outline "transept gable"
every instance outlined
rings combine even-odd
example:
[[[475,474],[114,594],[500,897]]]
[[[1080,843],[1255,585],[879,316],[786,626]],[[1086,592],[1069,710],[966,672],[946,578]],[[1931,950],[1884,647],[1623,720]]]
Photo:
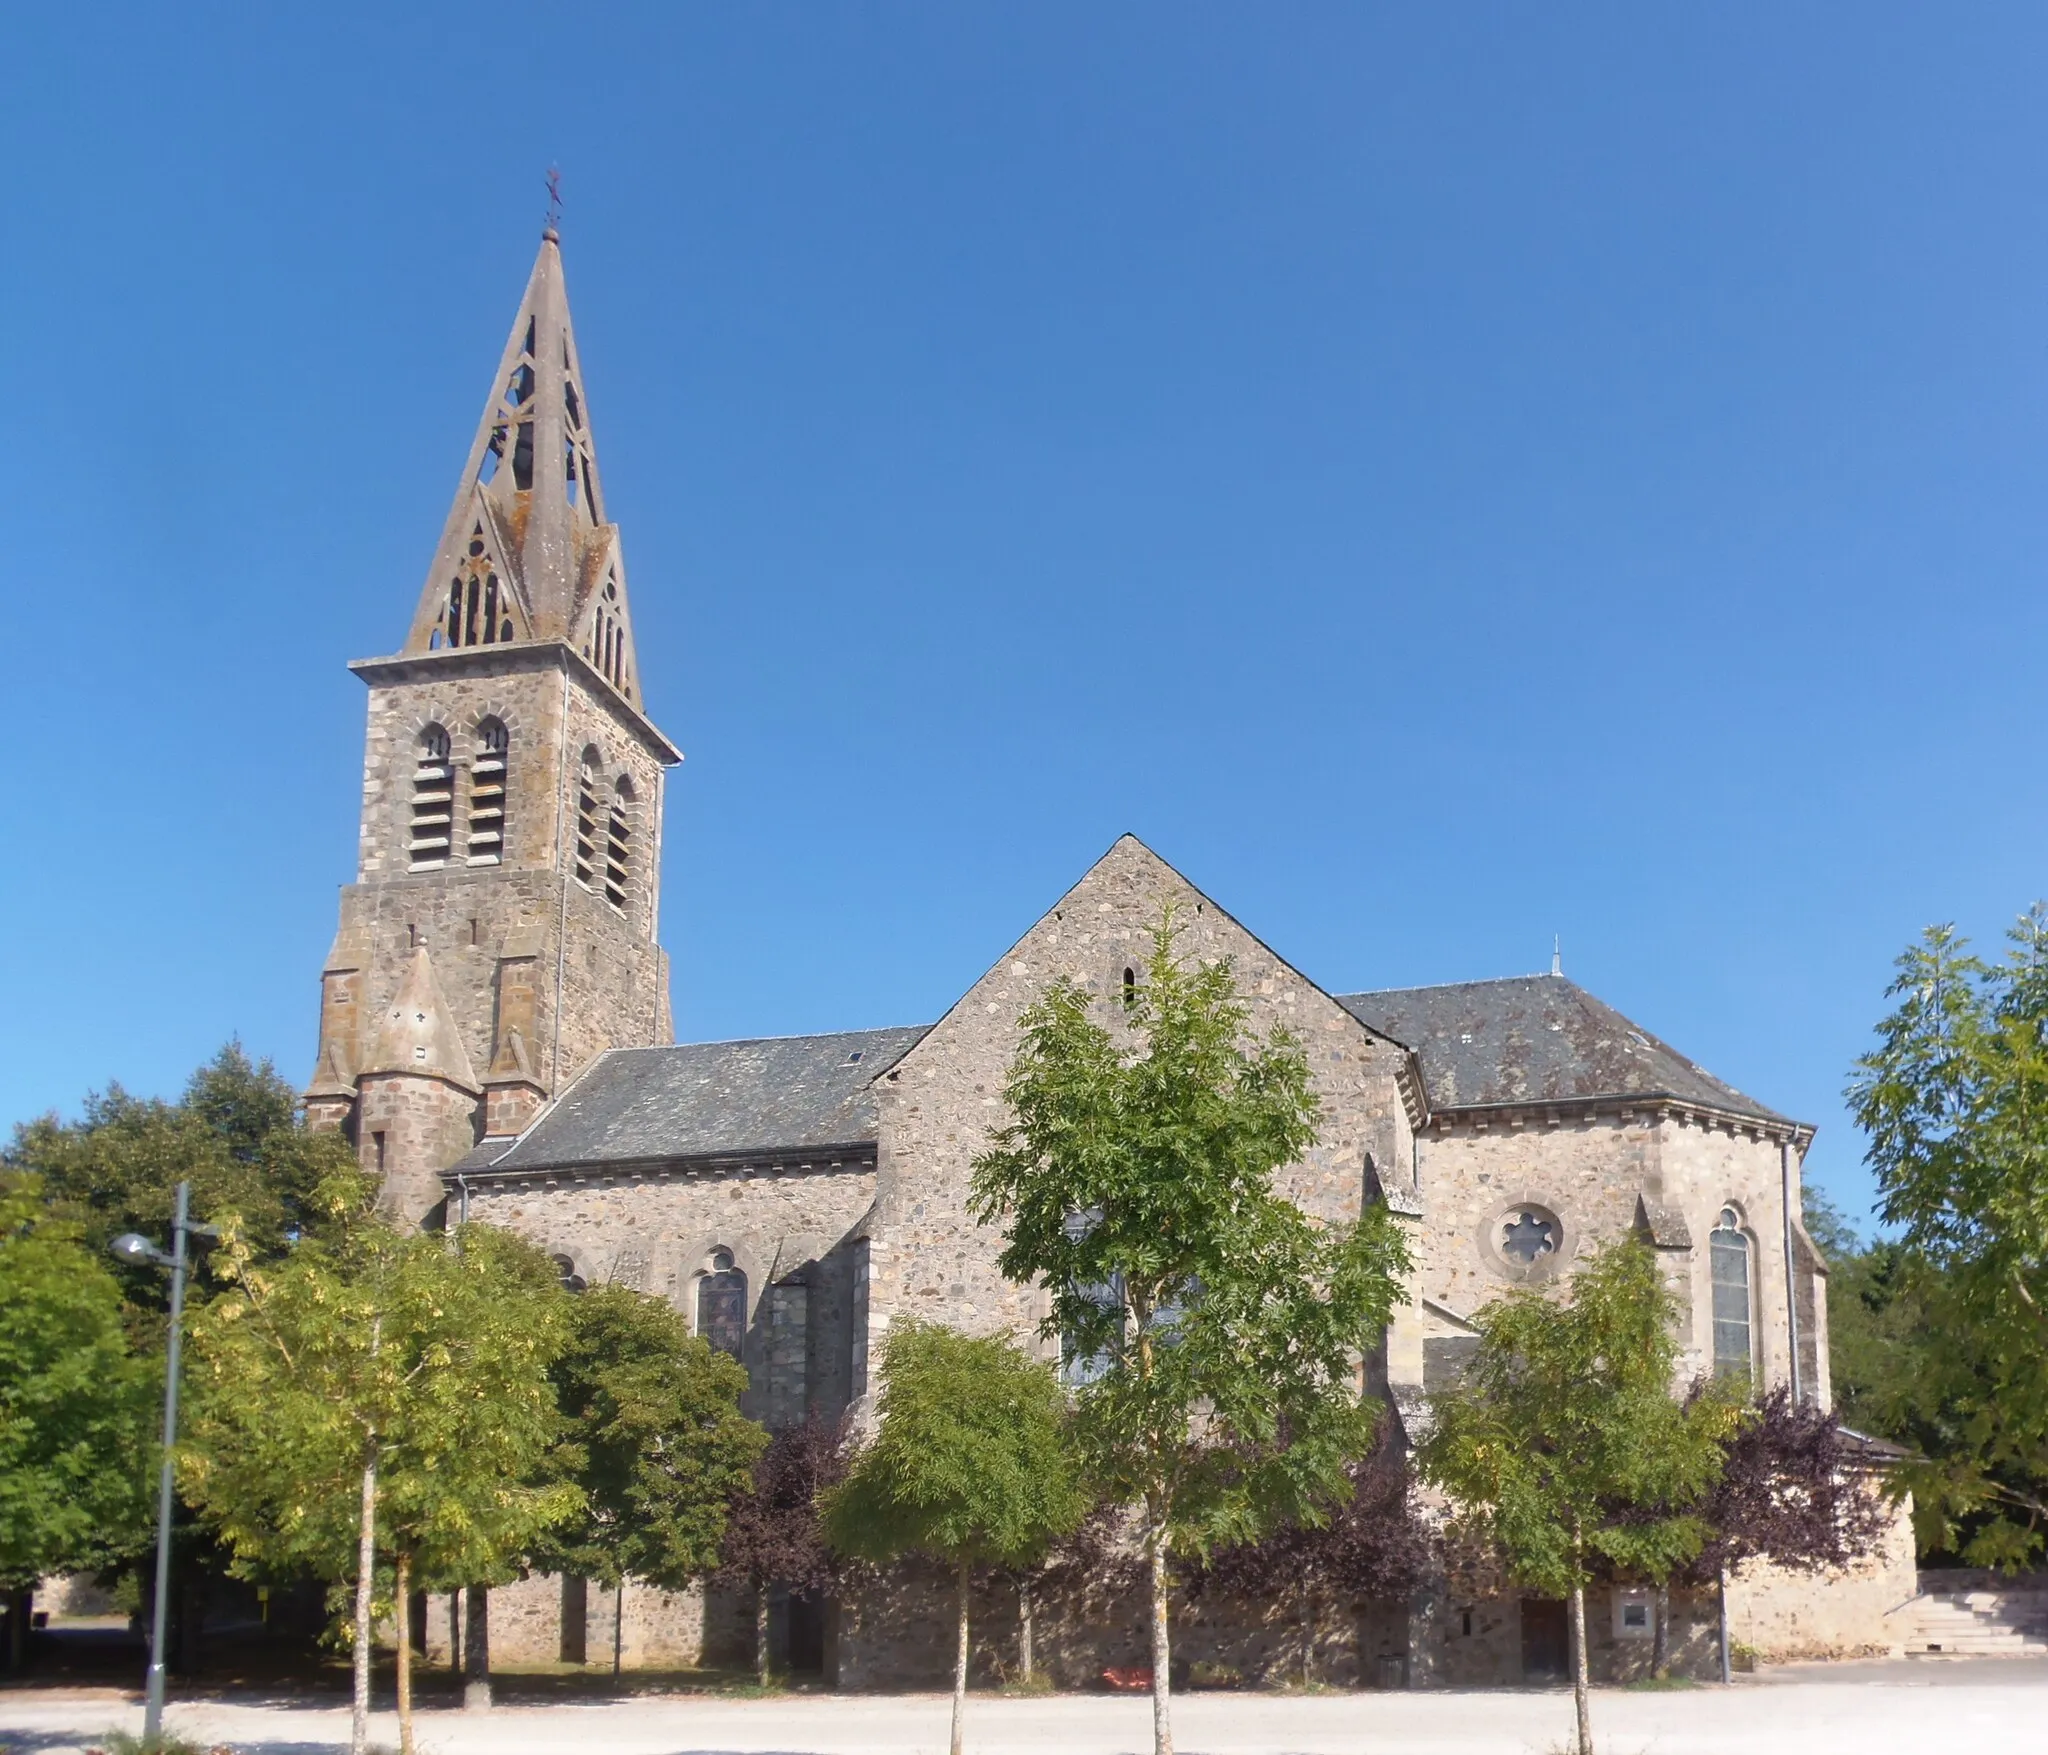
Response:
[[[1003,1082],[1018,1040],[1017,1019],[1054,978],[1065,974],[1112,1010],[1124,989],[1142,980],[1160,907],[1171,902],[1182,930],[1178,954],[1207,960],[1228,956],[1259,1033],[1284,1025],[1300,1040],[1325,1101],[1323,1140],[1296,1174],[1311,1207],[1354,1218],[1373,1162],[1406,1168],[1412,1156],[1404,1140],[1427,1114],[1419,1072],[1406,1048],[1372,1030],[1278,956],[1134,835],[1122,836],[878,1082],[885,1158],[891,1149],[891,1114],[905,1118],[901,1138],[929,1137],[934,1111],[943,1112],[950,1138],[984,1134],[1001,1123]]]

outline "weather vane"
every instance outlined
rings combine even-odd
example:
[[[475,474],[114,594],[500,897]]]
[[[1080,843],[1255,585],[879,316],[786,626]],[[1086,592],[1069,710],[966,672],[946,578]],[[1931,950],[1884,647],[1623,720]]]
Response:
[[[545,178],[548,194],[548,205],[547,228],[551,233],[558,230],[562,204],[560,189],[560,175],[558,167],[550,165]]]

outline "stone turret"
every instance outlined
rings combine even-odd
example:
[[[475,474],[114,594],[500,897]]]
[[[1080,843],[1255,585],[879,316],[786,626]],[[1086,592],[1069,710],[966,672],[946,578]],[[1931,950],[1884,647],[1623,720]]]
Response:
[[[414,951],[401,984],[384,1012],[365,1064],[357,1079],[359,1139],[365,1162],[382,1177],[384,1204],[407,1220],[417,1224],[442,1198],[438,1171],[471,1149],[478,1102],[483,1093],[424,944]]]

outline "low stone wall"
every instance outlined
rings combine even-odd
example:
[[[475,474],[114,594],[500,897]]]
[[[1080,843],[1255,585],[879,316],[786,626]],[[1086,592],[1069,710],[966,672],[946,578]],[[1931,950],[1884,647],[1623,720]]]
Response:
[[[1768,1663],[1902,1655],[1903,1628],[1896,1613],[1920,1592],[1909,1503],[1897,1506],[1883,1544],[1876,1554],[1844,1571],[1808,1575],[1752,1562],[1731,1579],[1729,1598],[1730,1637]]]
[[[1228,1672],[1251,1687],[1297,1684],[1307,1671],[1319,1683],[1345,1688],[1406,1685],[1407,1613],[1405,1606],[1286,1602],[1251,1604],[1177,1593],[1173,1608],[1173,1656],[1176,1681]],[[956,1647],[957,1586],[934,1565],[910,1563],[868,1575],[841,1592],[834,1618],[837,1685],[855,1690],[949,1686]],[[1105,1668],[1149,1668],[1151,1659],[1147,1588],[1139,1578],[1126,1590],[1073,1592],[1039,1589],[1033,1619],[1035,1668],[1058,1688],[1099,1688]],[[1016,1584],[1006,1577],[982,1576],[970,1593],[971,1679],[979,1686],[1012,1680],[1020,1671],[1020,1605]]]
[[[584,1589],[584,1663],[609,1668],[616,1650],[624,1668],[695,1668],[703,1662],[706,1630],[705,1595],[701,1588],[674,1595],[628,1579],[623,1592],[623,1626],[619,1616],[620,1594],[593,1583]],[[493,1666],[523,1667],[563,1663],[565,1584],[557,1575],[536,1575],[491,1590],[489,1640]],[[452,1666],[460,1637],[463,1604],[458,1596],[438,1595],[430,1599],[427,1621],[427,1658],[430,1663]]]

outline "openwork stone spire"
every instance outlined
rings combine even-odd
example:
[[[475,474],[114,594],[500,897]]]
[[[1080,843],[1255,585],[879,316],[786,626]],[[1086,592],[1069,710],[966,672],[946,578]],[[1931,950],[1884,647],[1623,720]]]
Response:
[[[407,654],[515,642],[563,642],[577,650],[637,709],[640,693],[617,525],[606,522],[590,415],[569,313],[558,238],[551,228],[544,235],[404,650]]]

